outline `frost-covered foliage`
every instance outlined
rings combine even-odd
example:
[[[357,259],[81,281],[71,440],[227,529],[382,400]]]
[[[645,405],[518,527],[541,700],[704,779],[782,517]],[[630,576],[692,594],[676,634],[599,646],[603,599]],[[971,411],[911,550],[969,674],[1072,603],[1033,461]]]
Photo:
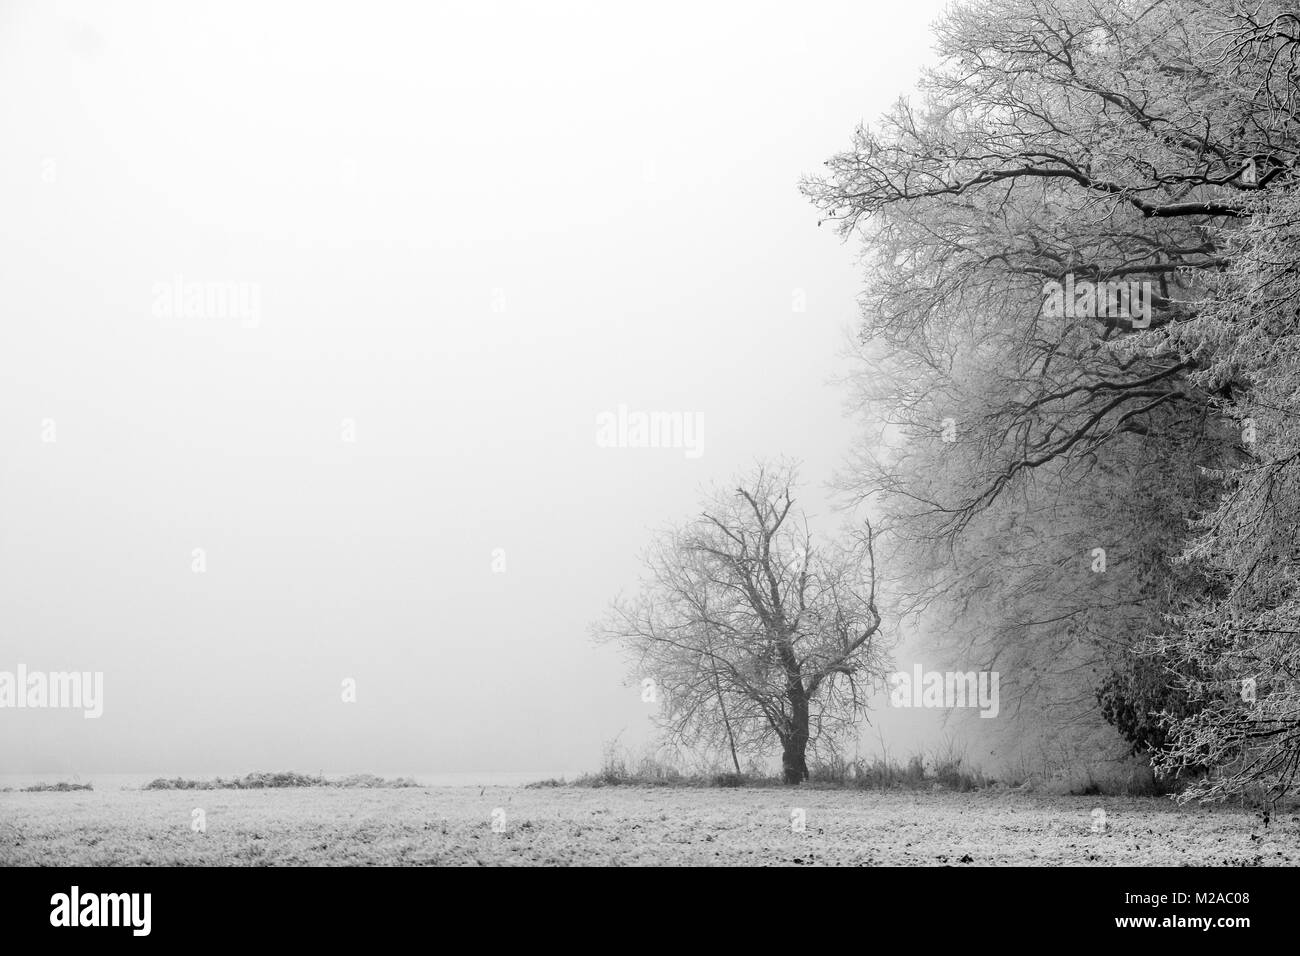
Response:
[[[1288,5],[1204,0],[977,0],[955,6],[936,29],[943,63],[926,77],[919,103],[901,102],[803,187],[829,222],[864,241],[869,280],[853,385],[867,427],[844,484],[888,515],[890,590],[899,611],[915,613],[934,641],[967,666],[999,667],[1021,726],[1076,728],[1078,740],[1091,742],[1104,715],[1169,773],[1192,773],[1191,796],[1217,797],[1262,785],[1276,795],[1292,784],[1300,758],[1300,652],[1295,568],[1300,535],[1300,396],[1296,342],[1300,282],[1297,95],[1300,18]],[[1143,282],[1150,316],[1044,308],[1052,284]]]

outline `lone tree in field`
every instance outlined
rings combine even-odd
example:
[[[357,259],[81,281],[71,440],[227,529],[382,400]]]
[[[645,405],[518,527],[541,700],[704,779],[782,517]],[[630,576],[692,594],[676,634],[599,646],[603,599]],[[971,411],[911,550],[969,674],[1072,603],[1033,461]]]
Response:
[[[741,756],[761,757],[780,745],[785,783],[798,783],[808,778],[808,748],[834,748],[836,739],[866,713],[866,695],[873,684],[883,679],[886,661],[881,644],[872,530],[869,524],[836,542],[815,546],[804,514],[795,507],[793,468],[784,466],[760,468],[732,490],[715,494],[695,521],[664,534],[646,553],[647,574],[635,599],[616,601],[606,621],[597,628],[597,639],[620,642],[635,657],[637,678],[653,680],[661,706],[659,718],[670,739],[680,745],[726,750],[739,773]]]

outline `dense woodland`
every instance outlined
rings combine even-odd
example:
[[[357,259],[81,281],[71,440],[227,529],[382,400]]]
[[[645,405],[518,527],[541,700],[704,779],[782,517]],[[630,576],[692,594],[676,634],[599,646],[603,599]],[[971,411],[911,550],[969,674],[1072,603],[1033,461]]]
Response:
[[[1279,3],[995,0],[958,6],[936,29],[943,65],[926,77],[920,94],[868,129],[803,187],[833,226],[862,240],[868,267],[856,392],[863,410],[901,437],[868,436],[856,453],[847,482],[862,495],[879,497],[899,542],[891,575],[904,604],[923,613],[941,639],[1016,674],[1024,713],[1075,721],[1099,713],[1163,771],[1193,776],[1192,796],[1219,796],[1258,785],[1278,791],[1290,786],[1300,759],[1296,574],[1300,432],[1297,363],[1300,245],[1297,193],[1299,10]],[[1143,283],[1151,290],[1149,317],[1065,315],[1045,306],[1045,288],[1067,281]]]

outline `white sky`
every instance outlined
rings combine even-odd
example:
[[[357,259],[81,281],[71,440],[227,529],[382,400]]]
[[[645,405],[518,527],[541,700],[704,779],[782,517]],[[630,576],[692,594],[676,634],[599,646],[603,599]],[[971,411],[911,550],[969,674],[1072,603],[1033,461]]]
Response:
[[[606,739],[646,740],[648,711],[616,651],[593,647],[586,628],[635,577],[650,530],[692,515],[701,489],[768,455],[802,458],[813,513],[826,513],[821,486],[844,456],[852,431],[831,378],[862,281],[854,250],[817,222],[796,184],[914,83],[940,3],[752,3],[560,4],[0,3],[0,309],[0,669],[104,671],[104,717],[64,711],[0,711],[0,771],[213,773],[285,768],[340,771],[568,771],[594,768]],[[702,415],[705,452],[596,447],[595,416],[618,406]],[[261,322],[156,317],[153,285],[183,281],[258,283]],[[342,679],[357,680],[357,704],[340,702]],[[207,573],[191,572],[192,549],[206,550]],[[507,573],[492,573],[492,549],[505,548]],[[341,441],[341,419],[355,419],[356,443]],[[43,420],[54,420],[57,441],[42,441]]]

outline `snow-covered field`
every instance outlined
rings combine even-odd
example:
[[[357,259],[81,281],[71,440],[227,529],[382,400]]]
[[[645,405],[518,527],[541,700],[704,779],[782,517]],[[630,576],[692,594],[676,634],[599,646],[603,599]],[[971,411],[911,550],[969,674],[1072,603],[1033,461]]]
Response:
[[[1233,809],[1177,808],[1165,799],[1042,796],[1012,792],[888,792],[804,789],[716,789],[441,787],[398,790],[295,789],[244,791],[103,791],[60,793],[0,793],[0,865],[407,864],[497,865],[504,864],[1000,865],[1293,865],[1300,864],[1300,815],[1280,813],[1267,828],[1251,813]]]

